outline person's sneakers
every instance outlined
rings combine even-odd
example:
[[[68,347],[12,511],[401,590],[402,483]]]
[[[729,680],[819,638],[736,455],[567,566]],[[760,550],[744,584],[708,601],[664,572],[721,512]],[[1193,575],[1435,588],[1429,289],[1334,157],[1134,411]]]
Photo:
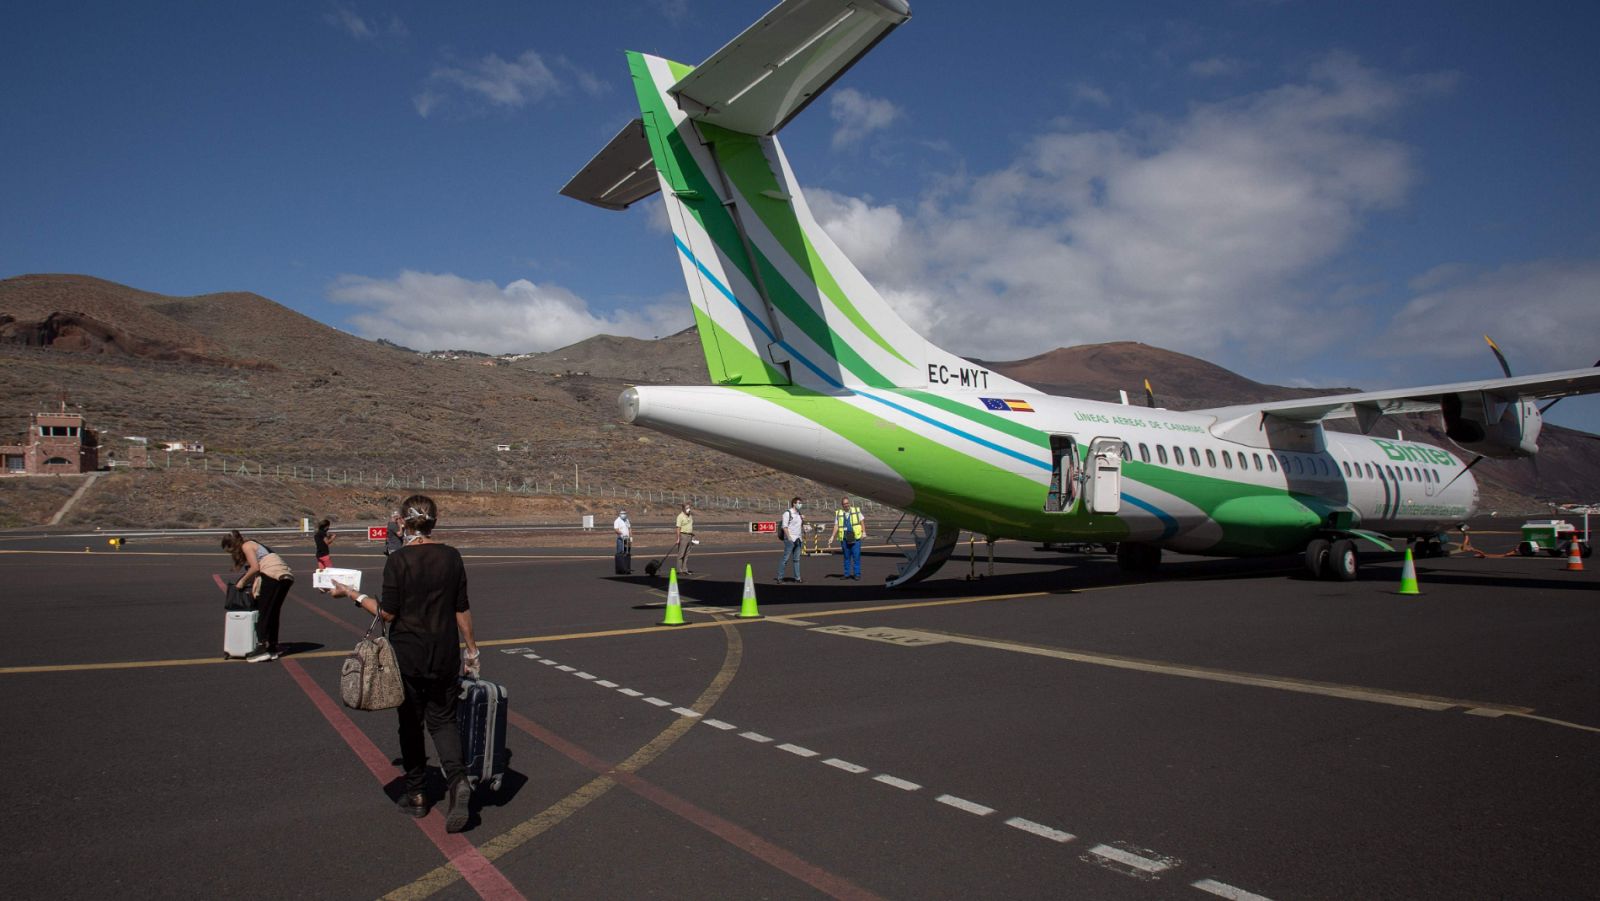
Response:
[[[447,789],[446,828],[447,833],[457,833],[464,830],[470,815],[471,784],[467,778],[461,777]]]
[[[401,797],[398,803],[398,810],[414,818],[421,818],[426,816],[431,807],[425,792],[408,792]]]
[[[282,652],[280,648],[273,648],[269,651],[271,660],[276,660],[281,658]]]
[[[263,647],[253,651],[244,659],[251,663],[267,661],[275,659],[275,655],[269,650]]]

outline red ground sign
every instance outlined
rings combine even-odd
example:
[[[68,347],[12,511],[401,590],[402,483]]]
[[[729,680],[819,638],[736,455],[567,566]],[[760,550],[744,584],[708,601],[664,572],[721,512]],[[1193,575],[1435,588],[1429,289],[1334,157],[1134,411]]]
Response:
[[[749,523],[750,533],[776,533],[778,524],[774,521],[755,521]]]
[[[388,533],[387,527],[369,527],[368,532],[368,541],[382,541],[386,540]]]

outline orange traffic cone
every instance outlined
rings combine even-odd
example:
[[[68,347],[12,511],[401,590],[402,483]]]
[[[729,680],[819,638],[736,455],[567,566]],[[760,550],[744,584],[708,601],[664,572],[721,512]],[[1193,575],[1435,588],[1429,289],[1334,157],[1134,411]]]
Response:
[[[1580,572],[1584,570],[1580,545],[1578,540],[1574,538],[1571,543],[1567,560],[1565,571],[1574,572]]]

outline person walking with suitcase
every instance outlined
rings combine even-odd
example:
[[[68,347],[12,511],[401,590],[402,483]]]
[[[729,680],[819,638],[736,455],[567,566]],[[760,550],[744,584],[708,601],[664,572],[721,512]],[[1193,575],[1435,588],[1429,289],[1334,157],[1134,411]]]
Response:
[[[784,581],[784,572],[793,560],[793,581],[797,583],[801,582],[800,559],[802,555],[805,530],[801,510],[803,506],[801,498],[794,496],[789,507],[783,512],[779,525],[779,530],[784,546],[784,553],[779,564],[775,581],[780,583]]]
[[[434,541],[431,534],[437,522],[437,505],[429,496],[413,495],[401,503],[404,547],[389,555],[385,565],[381,601],[336,581],[329,595],[352,598],[360,609],[389,623],[389,637],[402,677],[405,699],[397,710],[405,789],[398,806],[402,812],[421,819],[432,807],[426,791],[427,757],[423,734],[425,725],[447,779],[445,824],[447,833],[462,832],[470,816],[471,782],[466,778],[457,714],[460,675],[477,673],[479,656],[468,599],[467,580],[463,559],[454,547]],[[459,645],[464,641],[467,649],[463,657]]]
[[[836,536],[839,540],[843,559],[843,578],[857,580],[861,579],[860,543],[865,534],[864,519],[859,508],[852,505],[848,497],[842,497],[840,503],[840,507],[835,512],[834,530],[829,539],[830,544]]]
[[[631,574],[631,524],[626,509],[621,509],[613,524],[613,528],[616,536],[616,545],[614,561],[615,574]]]
[[[221,539],[221,547],[229,553],[235,566],[243,570],[234,586],[243,591],[250,591],[252,581],[259,583],[253,588],[258,612],[258,647],[244,658],[251,663],[278,659],[281,655],[279,644],[279,632],[281,609],[293,579],[293,572],[283,559],[270,548],[257,541],[245,539],[238,530],[233,530]]]

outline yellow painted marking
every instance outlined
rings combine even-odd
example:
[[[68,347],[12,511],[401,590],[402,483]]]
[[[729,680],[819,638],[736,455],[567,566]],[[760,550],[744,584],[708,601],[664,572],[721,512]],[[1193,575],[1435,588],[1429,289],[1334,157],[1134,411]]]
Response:
[[[564,821],[607,793],[617,782],[608,775],[602,774],[534,816],[479,846],[478,850],[488,860],[493,861],[528,842]],[[731,683],[742,661],[742,638],[731,622],[723,621],[728,646],[723,663],[715,677],[690,708],[701,714],[709,713]],[[615,767],[616,772],[635,773],[663,754],[695,725],[696,718],[680,717],[663,731]],[[416,880],[385,895],[386,901],[414,901],[431,896],[459,880],[462,875],[451,865],[446,863]]]
[[[712,620],[688,623],[668,629],[656,626],[488,640],[477,642],[481,646],[492,646],[651,634],[663,634],[691,629],[720,627],[724,622]],[[219,657],[208,658],[0,667],[0,675],[31,673],[129,669],[228,663]],[[807,613],[810,617],[860,614],[903,609],[983,602],[1045,596],[1050,592],[1027,593],[935,600]],[[346,650],[326,650],[293,654],[294,659],[331,658],[349,656]],[[744,625],[762,622],[766,620],[749,619],[732,621],[726,625]]]
[[[1534,708],[1505,705],[1279,676],[1273,676],[1066,649],[976,637],[934,630],[919,630],[931,637],[956,643],[1115,668],[1348,699],[1435,711],[1463,708],[1478,715],[1529,715]]]

